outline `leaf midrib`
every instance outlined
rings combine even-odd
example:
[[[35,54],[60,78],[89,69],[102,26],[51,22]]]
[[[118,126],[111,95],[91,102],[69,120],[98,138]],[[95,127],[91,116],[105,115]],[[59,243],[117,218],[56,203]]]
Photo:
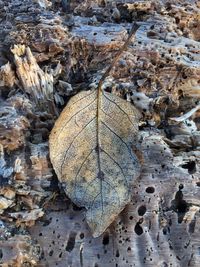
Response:
[[[101,120],[100,119],[101,101],[102,90],[100,86],[98,87],[97,96],[97,110],[96,114],[97,118],[97,149],[96,148],[97,154],[97,161],[99,173],[98,172],[98,177],[100,180],[100,187],[101,201],[101,205],[102,215],[103,213],[103,195],[102,191],[103,186],[102,183],[102,179],[101,174],[102,176],[101,163],[100,154],[101,150],[100,143],[100,124]]]

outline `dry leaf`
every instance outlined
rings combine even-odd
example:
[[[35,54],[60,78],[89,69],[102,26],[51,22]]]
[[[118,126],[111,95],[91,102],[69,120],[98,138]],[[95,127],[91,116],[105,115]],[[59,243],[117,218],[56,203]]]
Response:
[[[82,92],[71,98],[71,99],[56,122],[50,136],[50,155],[52,163],[57,175],[63,186],[66,193],[76,205],[87,208],[86,219],[93,233],[94,238],[101,235],[112,222],[130,200],[133,183],[140,173],[140,165],[138,160],[131,147],[137,134],[137,130],[139,115],[138,111],[131,104],[116,96],[106,92],[100,92],[92,90]]]

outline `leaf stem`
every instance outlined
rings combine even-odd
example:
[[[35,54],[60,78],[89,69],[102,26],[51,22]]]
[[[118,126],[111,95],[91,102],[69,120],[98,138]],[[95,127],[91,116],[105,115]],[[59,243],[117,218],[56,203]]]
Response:
[[[99,79],[98,88],[98,94],[99,94],[101,90],[102,92],[102,85],[104,81],[109,74],[112,69],[116,63],[119,59],[121,55],[127,48],[134,34],[134,37],[137,30],[139,27],[139,25],[135,23],[134,23],[132,27],[128,37],[127,39],[123,45],[118,52],[113,61],[102,76],[100,80]]]

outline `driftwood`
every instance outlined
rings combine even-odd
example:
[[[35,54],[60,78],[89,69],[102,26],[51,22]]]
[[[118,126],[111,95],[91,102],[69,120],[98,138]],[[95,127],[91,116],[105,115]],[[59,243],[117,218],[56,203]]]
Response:
[[[86,0],[82,1],[49,0],[21,1],[0,1],[0,13],[2,19],[0,23],[1,40],[0,49],[0,265],[4,267],[9,266],[63,266],[114,267],[149,266],[198,267],[200,261],[199,250],[200,236],[199,232],[200,218],[199,214],[200,200],[200,129],[199,110],[200,88],[199,76],[200,72],[200,33],[199,1],[183,0],[121,1]],[[129,46],[102,85],[104,90],[128,101],[138,109],[143,115],[138,124],[139,131],[137,144],[133,147],[141,166],[141,174],[133,184],[131,201],[107,230],[99,238],[93,238],[85,218],[85,210],[74,205],[66,196],[58,181],[49,159],[49,134],[57,118],[71,97],[86,89],[96,89],[99,80],[126,39],[134,20],[141,27],[137,30],[135,40]]]

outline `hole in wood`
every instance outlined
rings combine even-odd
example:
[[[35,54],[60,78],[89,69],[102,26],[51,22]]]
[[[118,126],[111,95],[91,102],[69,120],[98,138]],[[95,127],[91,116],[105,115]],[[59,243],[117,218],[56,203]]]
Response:
[[[181,168],[187,169],[189,174],[194,174],[196,171],[196,165],[195,161],[190,161],[180,166],[183,167]]]
[[[147,193],[154,193],[155,192],[155,188],[153,187],[147,187],[146,190]]]
[[[146,207],[143,205],[138,208],[138,212],[139,216],[143,216],[146,212]]]
[[[134,228],[136,234],[138,235],[142,235],[143,234],[143,230],[141,226],[140,227],[140,222],[137,222],[135,226],[135,230]]]

